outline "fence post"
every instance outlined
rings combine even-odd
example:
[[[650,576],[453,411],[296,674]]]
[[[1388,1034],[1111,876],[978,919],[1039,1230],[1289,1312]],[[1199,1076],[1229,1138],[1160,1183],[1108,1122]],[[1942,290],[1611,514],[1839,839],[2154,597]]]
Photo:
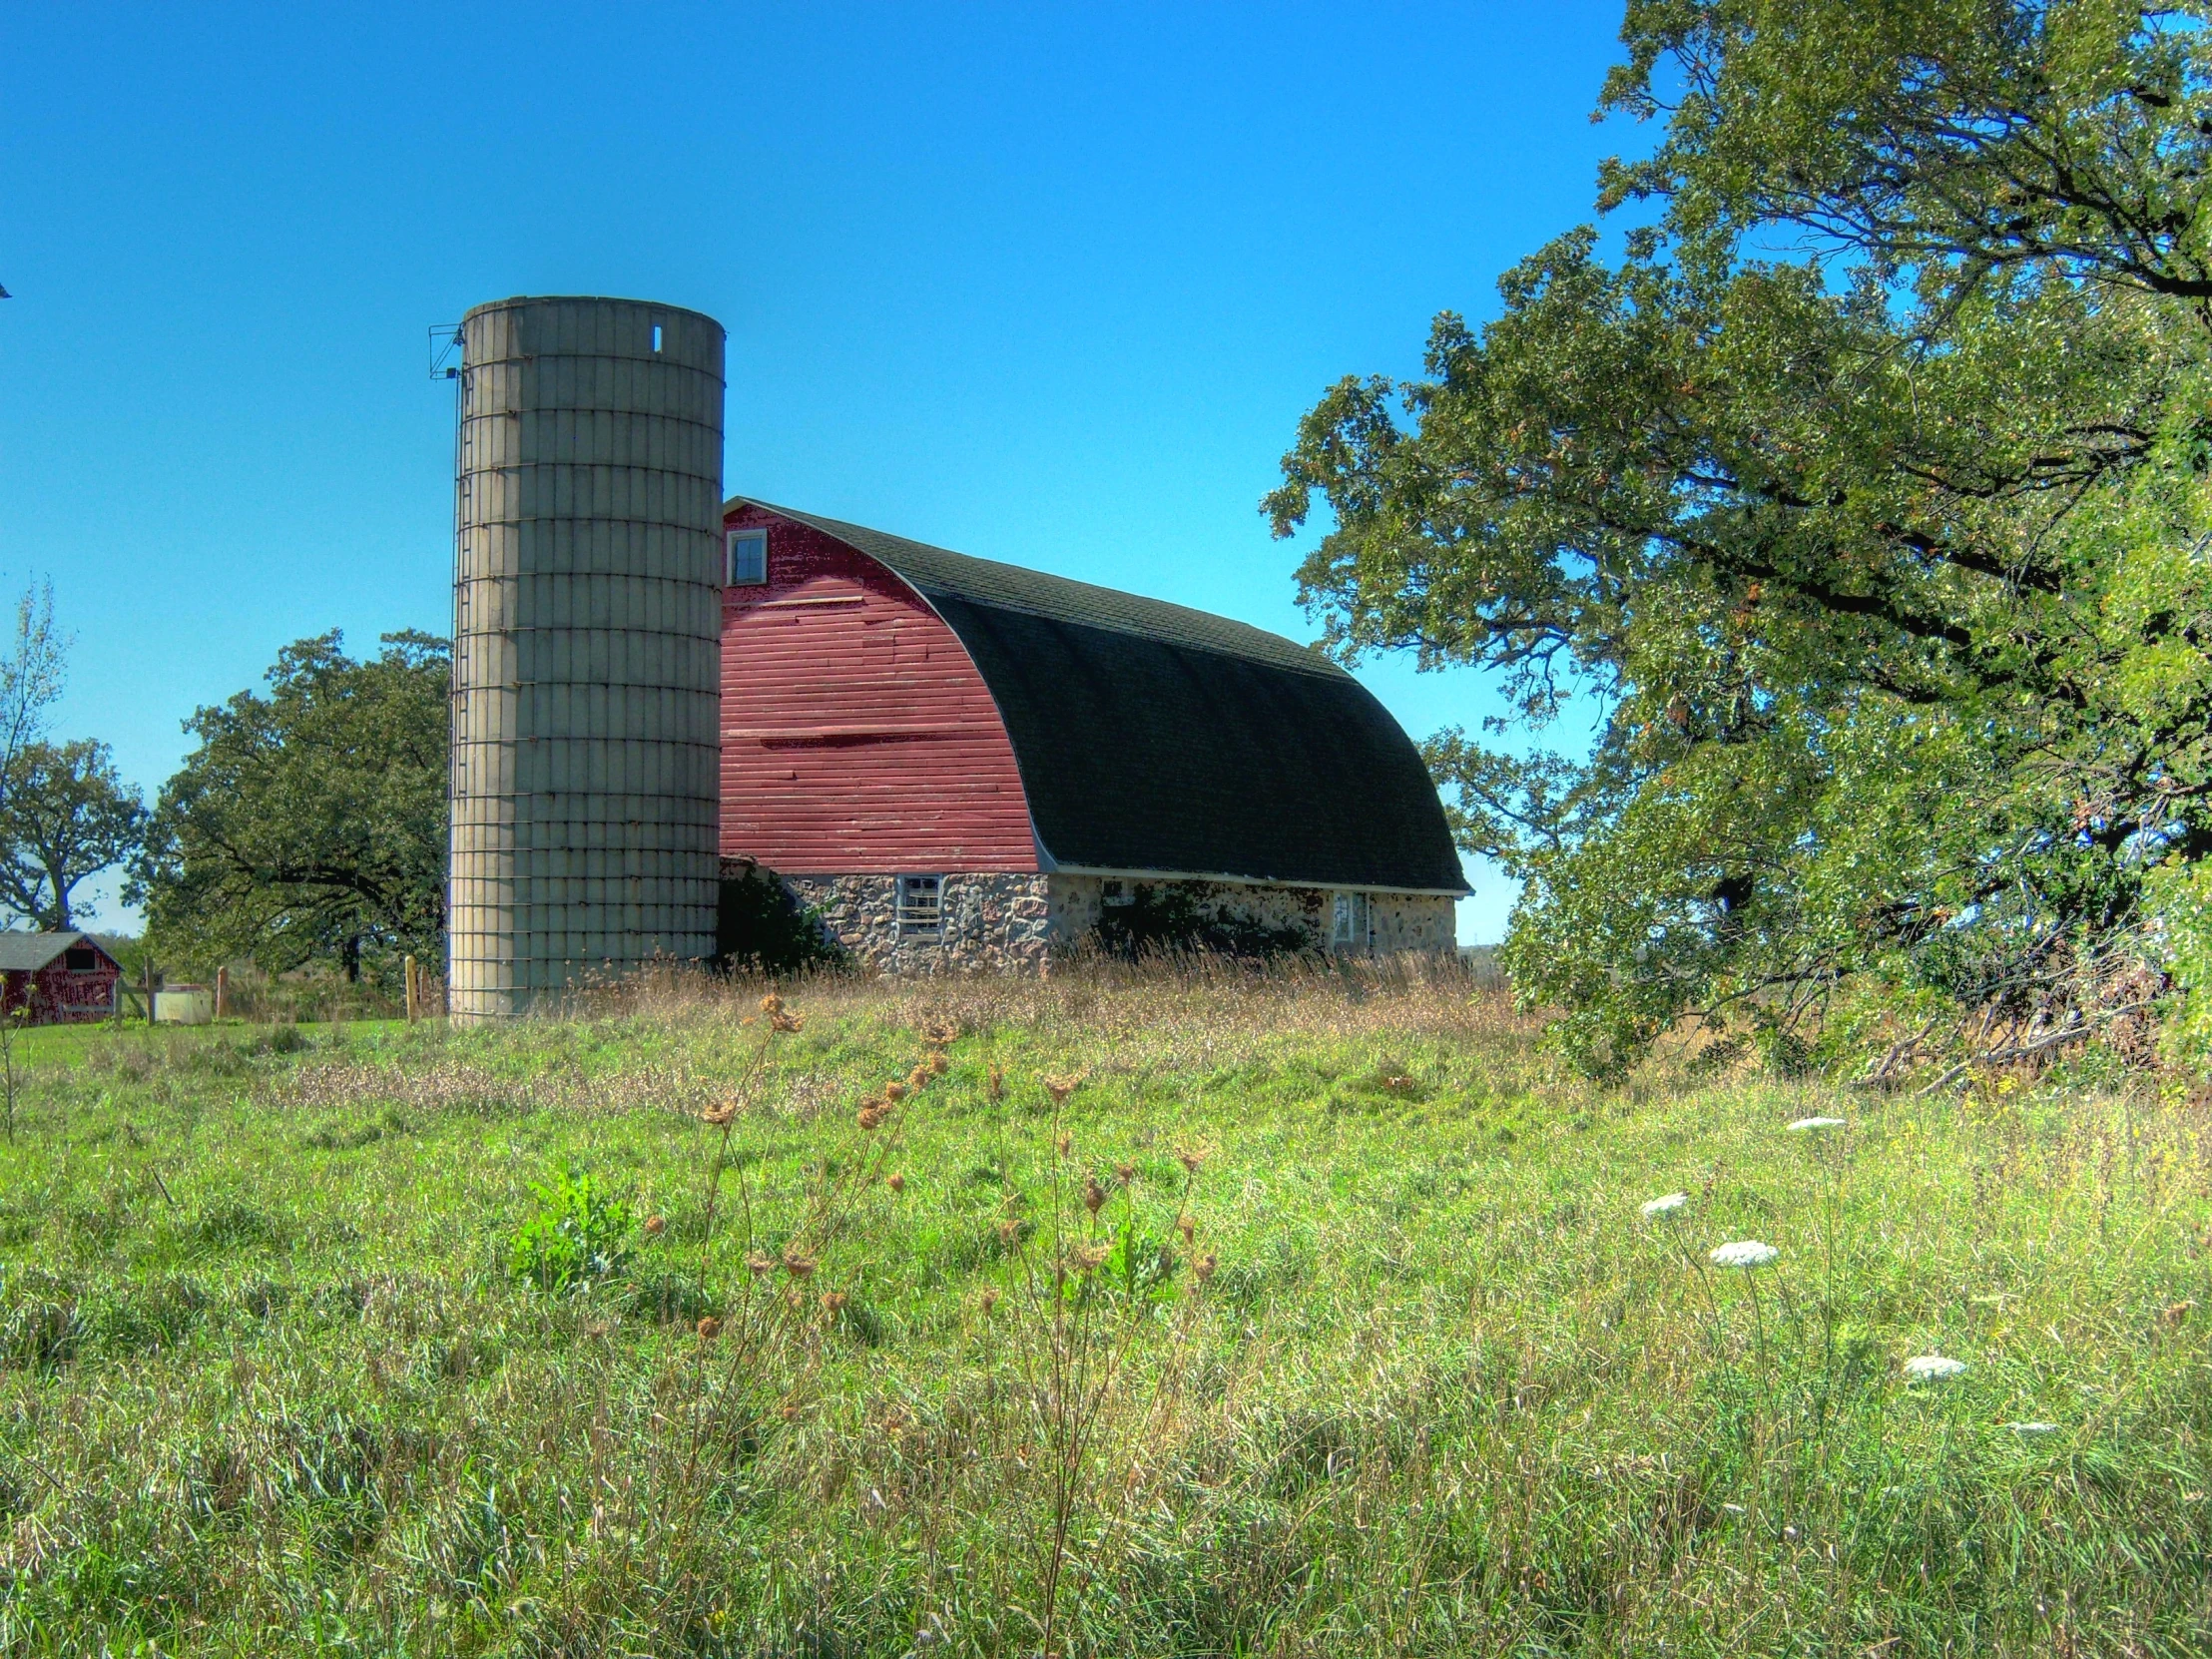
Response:
[[[417,1017],[418,993],[418,978],[416,958],[411,953],[404,956],[404,976],[405,1016],[408,1023],[413,1024]]]
[[[215,1001],[214,1016],[217,1021],[223,1021],[228,1015],[228,965],[219,965],[215,976]]]
[[[144,982],[147,1022],[151,1027],[155,1022],[155,971],[152,959],[149,955],[144,961]]]

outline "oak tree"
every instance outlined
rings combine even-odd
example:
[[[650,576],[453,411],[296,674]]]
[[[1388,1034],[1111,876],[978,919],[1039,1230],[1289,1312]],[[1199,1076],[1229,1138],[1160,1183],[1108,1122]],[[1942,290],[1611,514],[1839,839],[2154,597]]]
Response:
[[[201,708],[186,724],[199,745],[160,793],[132,889],[146,904],[150,941],[170,955],[206,961],[245,955],[275,974],[319,962],[358,980],[365,965],[409,951],[430,956],[442,947],[447,840],[448,657],[446,642],[413,632],[386,635],[374,659],[351,659],[336,631],[285,647],[268,676],[268,692],[243,691],[221,706]]]
[[[1803,1058],[1803,1031],[1848,1048],[1857,1007],[1979,1010],[2039,1030],[2143,1003],[2165,965],[2212,985],[2212,417],[2205,414],[2212,317],[2212,47],[2203,6],[1997,0],[1633,0],[1601,108],[1664,124],[1650,158],[1602,169],[1598,207],[1642,214],[1610,261],[1585,227],[1530,255],[1501,279],[1501,314],[1480,328],[1439,315],[1419,380],[1344,379],[1306,417],[1267,510],[1288,535],[1324,503],[1335,523],[1298,574],[1338,653],[1410,648],[1424,665],[1471,664],[1501,678],[1517,725],[1540,731],[1579,697],[1600,715],[1589,754],[1556,755],[1446,731],[1427,746],[1464,843],[1525,879],[1502,957],[1525,997],[1561,1008],[1560,1039],[1592,1071],[1618,1070],[1685,1015]]]

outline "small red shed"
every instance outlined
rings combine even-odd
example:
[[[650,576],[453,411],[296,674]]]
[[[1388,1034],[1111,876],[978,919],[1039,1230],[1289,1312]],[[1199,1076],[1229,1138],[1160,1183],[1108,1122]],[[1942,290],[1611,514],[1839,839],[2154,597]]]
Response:
[[[0,931],[0,1011],[12,1013],[28,1004],[30,1023],[38,1024],[105,1019],[113,1014],[123,969],[94,936],[80,931],[36,932]]]

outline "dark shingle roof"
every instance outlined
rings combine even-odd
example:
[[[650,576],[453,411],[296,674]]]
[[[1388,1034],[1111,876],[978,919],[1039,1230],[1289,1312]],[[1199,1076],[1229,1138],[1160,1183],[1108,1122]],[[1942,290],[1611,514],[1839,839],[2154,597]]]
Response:
[[[875,559],[914,588],[951,627],[975,662],[1008,729],[1039,841],[1056,864],[1336,885],[1458,892],[1466,889],[1439,799],[1416,749],[1377,699],[1334,662],[1288,640],[1227,618],[933,547],[744,497],[729,506],[751,505],[813,527]]]
[[[80,931],[50,932],[9,931],[0,931],[0,971],[37,971],[44,968],[68,949],[81,941],[96,942]]]

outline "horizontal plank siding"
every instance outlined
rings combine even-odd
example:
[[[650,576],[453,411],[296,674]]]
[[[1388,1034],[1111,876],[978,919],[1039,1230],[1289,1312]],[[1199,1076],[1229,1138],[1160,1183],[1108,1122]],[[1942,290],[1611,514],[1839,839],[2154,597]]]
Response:
[[[769,528],[769,583],[726,589],[723,622],[721,846],[725,856],[746,857],[787,873],[919,870],[1034,871],[1038,867],[1027,806],[1011,745],[989,692],[958,639],[901,581],[871,559],[819,531],[750,506],[730,515],[729,526]]]

